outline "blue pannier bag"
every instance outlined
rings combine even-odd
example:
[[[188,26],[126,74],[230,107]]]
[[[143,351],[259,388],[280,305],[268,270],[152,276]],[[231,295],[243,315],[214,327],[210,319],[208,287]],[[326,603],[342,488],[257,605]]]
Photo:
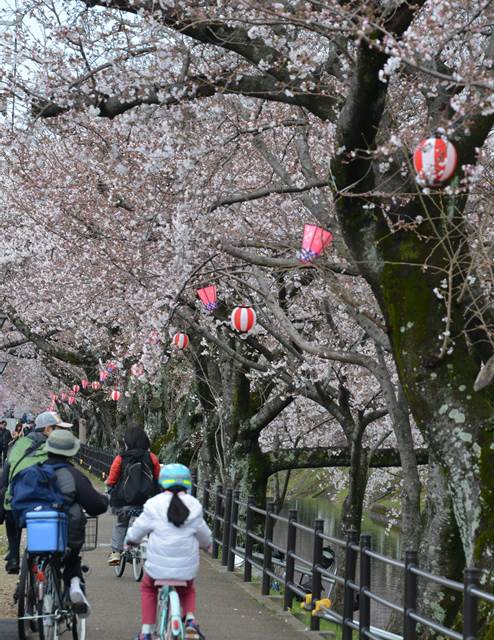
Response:
[[[27,512],[44,510],[57,511],[62,510],[64,505],[64,496],[59,487],[56,472],[56,468],[67,466],[63,464],[52,465],[45,462],[33,465],[20,472],[14,477],[11,487],[11,505],[13,515],[19,527],[25,527],[25,516]]]

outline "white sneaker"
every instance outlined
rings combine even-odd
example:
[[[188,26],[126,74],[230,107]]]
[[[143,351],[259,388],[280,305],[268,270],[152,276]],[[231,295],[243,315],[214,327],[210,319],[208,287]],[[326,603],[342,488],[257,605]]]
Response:
[[[90,614],[91,608],[87,599],[82,589],[79,577],[75,577],[71,579],[70,588],[69,594],[71,602],[73,605],[73,611],[81,618],[85,618]]]

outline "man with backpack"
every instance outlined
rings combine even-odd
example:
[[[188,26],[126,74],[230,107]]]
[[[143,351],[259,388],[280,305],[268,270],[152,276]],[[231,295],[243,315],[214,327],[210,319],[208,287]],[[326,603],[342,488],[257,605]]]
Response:
[[[108,558],[108,565],[115,565],[119,564],[125,537],[133,511],[137,508],[142,507],[147,500],[159,492],[158,480],[160,471],[160,464],[158,458],[149,451],[150,445],[149,439],[142,428],[134,427],[128,429],[124,437],[126,449],[113,460],[106,483],[109,488],[111,512],[118,517],[113,527],[111,545],[112,550]]]
[[[43,412],[36,417],[34,431],[24,437],[19,438],[9,452],[7,460],[3,468],[0,483],[0,524],[4,522],[8,540],[9,549],[6,559],[6,572],[10,574],[17,574],[19,570],[19,553],[21,534],[22,530],[18,525],[12,513],[10,486],[16,475],[32,465],[45,461],[48,455],[45,446],[49,434],[56,429],[70,429],[73,425],[63,422],[55,412]]]

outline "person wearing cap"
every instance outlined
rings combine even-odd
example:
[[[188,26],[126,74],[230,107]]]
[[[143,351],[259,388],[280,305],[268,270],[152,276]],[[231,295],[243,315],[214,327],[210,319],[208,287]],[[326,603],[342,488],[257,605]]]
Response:
[[[77,453],[80,447],[80,442],[69,429],[57,429],[50,434],[46,442],[47,463],[57,465],[56,472],[59,487],[64,496],[64,509],[68,516],[68,544],[69,550],[64,559],[64,582],[69,588],[70,597],[75,612],[82,617],[89,615],[90,607],[83,590],[80,551],[84,543],[86,518],[83,511],[92,516],[96,516],[106,512],[108,505],[108,497],[94,488],[88,478],[79,470],[74,467],[70,461]]]
[[[5,522],[9,549],[6,558],[6,573],[17,574],[19,570],[20,541],[22,530],[18,528],[11,512],[9,485],[17,474],[31,465],[46,461],[48,455],[45,446],[49,434],[55,429],[70,429],[72,424],[64,422],[55,412],[47,411],[39,414],[36,418],[34,431],[23,437],[19,437],[10,450],[0,478],[0,524]]]

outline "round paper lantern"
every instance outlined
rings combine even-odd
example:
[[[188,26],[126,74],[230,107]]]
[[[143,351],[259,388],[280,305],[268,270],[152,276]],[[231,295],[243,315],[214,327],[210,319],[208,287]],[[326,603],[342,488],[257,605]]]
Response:
[[[436,185],[449,179],[453,174],[457,165],[457,153],[453,144],[444,138],[431,137],[420,142],[414,151],[413,160],[419,183],[429,185]]]
[[[58,395],[52,392],[50,395],[50,398],[53,403],[57,402],[59,398],[59,396]]]
[[[62,402],[67,400],[68,396],[68,394],[64,392],[63,391],[60,395],[60,398]]]
[[[98,381],[93,381],[91,384],[92,389],[95,390],[99,390],[101,387],[101,383]]]
[[[81,381],[81,385],[83,389],[87,389],[89,385],[89,380],[87,379],[82,379]]]
[[[173,342],[174,346],[181,350],[186,349],[189,343],[189,338],[187,334],[181,333],[176,333],[173,337]]]
[[[250,333],[253,329],[256,323],[256,315],[253,308],[244,306],[239,306],[234,309],[231,315],[231,325],[234,330],[243,333]]]
[[[74,396],[70,396],[72,397],[69,397],[68,401],[69,405],[74,405],[77,401],[75,397]]]
[[[104,382],[108,377],[108,372],[103,370],[99,372],[99,378],[100,382]]]
[[[78,393],[80,390],[80,386],[76,384],[74,384],[72,388],[72,389],[74,393]]]
[[[120,391],[116,389],[113,389],[111,393],[111,399],[115,401],[117,401],[120,399],[121,395]]]
[[[144,373],[144,366],[140,363],[136,363],[132,365],[131,370],[131,374],[136,377],[141,377]]]

